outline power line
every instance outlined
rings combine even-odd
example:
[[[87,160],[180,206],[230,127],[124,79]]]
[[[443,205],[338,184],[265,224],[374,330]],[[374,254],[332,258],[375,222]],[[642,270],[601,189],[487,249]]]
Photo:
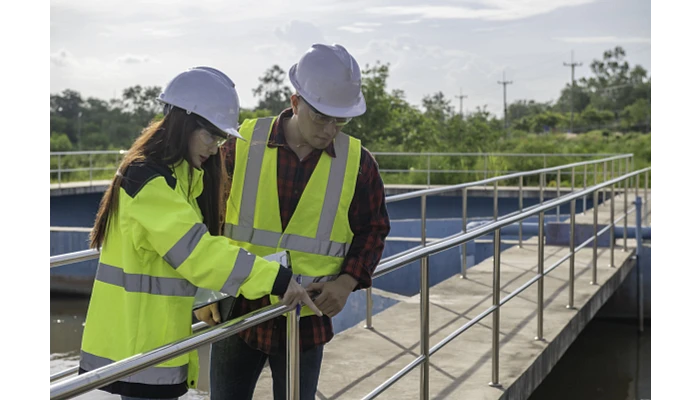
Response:
[[[507,112],[506,91],[506,85],[514,83],[511,81],[506,81],[505,76],[505,70],[503,73],[503,81],[500,81],[496,82],[500,85],[504,85],[503,86],[504,93],[503,91],[504,99],[504,130],[505,128],[507,135],[508,133],[508,125]]]
[[[575,69],[577,66],[581,66],[584,64],[580,63],[574,63],[574,52],[572,49],[571,56],[571,63],[564,62],[564,66],[571,66],[571,88],[570,93],[571,99],[570,103],[571,103],[570,129],[570,132],[573,133],[574,109],[574,99],[575,79],[574,77],[575,73]]]

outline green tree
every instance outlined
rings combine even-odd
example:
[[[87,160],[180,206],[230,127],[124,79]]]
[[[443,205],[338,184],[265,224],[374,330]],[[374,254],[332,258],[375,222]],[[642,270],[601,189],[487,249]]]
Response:
[[[279,65],[274,65],[267,70],[263,76],[258,79],[260,83],[253,91],[254,96],[261,98],[256,109],[266,109],[276,115],[285,109],[289,107],[290,102],[290,98],[293,93],[291,89],[284,84],[286,73]]]

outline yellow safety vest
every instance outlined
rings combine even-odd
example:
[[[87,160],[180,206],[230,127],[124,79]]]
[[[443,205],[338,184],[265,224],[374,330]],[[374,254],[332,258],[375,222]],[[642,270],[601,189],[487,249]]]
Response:
[[[145,352],[191,335],[192,307],[197,287],[254,298],[270,294],[280,267],[278,263],[267,261],[231,244],[226,237],[209,235],[196,201],[202,190],[203,171],[194,168],[190,192],[189,164],[184,161],[170,168],[149,163],[134,164],[126,170],[119,190],[117,214],[112,216],[101,252],[82,339],[80,366],[81,372],[90,371],[134,355]],[[198,378],[197,352],[193,351],[136,373],[110,385],[103,390],[135,397],[154,397],[152,393],[174,397],[184,395],[189,387],[196,387]]]
[[[288,225],[283,232],[280,214],[277,175],[278,148],[267,146],[275,117],[245,120],[238,131],[247,140],[236,142],[235,167],[231,190],[228,198],[224,234],[237,245],[259,256],[264,256],[286,250],[290,253],[293,275],[302,277],[302,285],[307,286],[312,282],[334,279],[339,274],[342,263],[349,250],[353,237],[348,217],[349,208],[354,195],[359,168],[361,151],[360,141],[341,132],[334,138],[335,158],[323,152]],[[312,311],[307,307],[302,307],[302,316],[313,315]],[[271,296],[272,305],[278,302],[277,296]]]

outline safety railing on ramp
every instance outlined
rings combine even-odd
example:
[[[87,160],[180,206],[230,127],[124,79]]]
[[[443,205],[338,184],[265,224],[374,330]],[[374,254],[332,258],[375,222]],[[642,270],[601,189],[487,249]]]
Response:
[[[624,219],[624,234],[626,240],[628,215],[637,209],[637,237],[639,241],[642,215],[649,215],[646,184],[643,204],[639,195],[639,176],[643,173],[647,182],[651,167],[626,173],[603,182],[570,193],[544,202],[543,194],[545,175],[570,168],[574,171],[578,168],[601,163],[605,166],[618,160],[629,160],[631,154],[491,178],[486,180],[447,187],[420,191],[388,197],[387,203],[417,197],[421,197],[422,245],[382,260],[374,273],[375,278],[392,272],[415,261],[421,260],[420,299],[420,356],[365,397],[369,399],[376,397],[416,367],[421,365],[421,399],[427,399],[429,386],[428,361],[432,354],[487,316],[492,315],[494,330],[492,342],[492,385],[499,385],[499,339],[497,334],[500,321],[499,308],[536,282],[538,283],[538,337],[542,338],[543,310],[543,277],[569,259],[570,262],[569,307],[573,307],[573,266],[576,252],[592,242],[594,250],[593,267],[593,283],[596,279],[597,238],[607,232],[614,238],[615,225]],[[429,321],[428,308],[429,288],[428,277],[429,267],[428,256],[450,249],[489,234],[493,234],[494,250],[494,271],[493,302],[490,307],[431,348],[429,346]],[[262,322],[286,314],[288,322],[287,392],[290,399],[298,399],[298,334],[296,309],[278,305],[265,308],[208,329],[203,322],[193,325],[194,334],[184,339],[75,377],[63,379],[77,372],[77,367],[51,376],[51,381],[60,380],[51,385],[51,399],[67,399],[101,387],[166,360],[186,353],[200,346],[220,340]],[[546,211],[571,203],[570,225],[573,233],[575,222],[575,201],[592,196],[597,200],[601,193],[609,195],[611,217],[607,226],[598,231],[598,201],[594,201],[594,236],[575,248],[572,234],[569,254],[545,269],[542,255],[544,246],[544,215]],[[467,232],[466,225],[466,192],[469,187],[493,184],[495,200],[497,198],[498,181],[525,177],[537,173],[540,178],[540,204],[523,209],[521,193],[520,210],[500,217],[495,202],[494,221]],[[500,261],[501,229],[538,215],[538,272],[536,276],[504,298],[500,300]],[[454,190],[463,190],[463,232],[429,244],[426,243],[426,201],[428,196]],[[51,257],[51,267],[97,258],[100,254],[96,249]],[[616,220],[615,199],[619,188],[624,188],[622,214]],[[630,209],[627,199],[631,179],[635,180],[635,208]],[[371,328],[371,287],[367,291],[368,298],[366,327]],[[611,263],[614,263],[614,240],[611,241]],[[466,259],[462,259],[462,276],[466,275]],[[640,318],[644,315],[640,308]]]

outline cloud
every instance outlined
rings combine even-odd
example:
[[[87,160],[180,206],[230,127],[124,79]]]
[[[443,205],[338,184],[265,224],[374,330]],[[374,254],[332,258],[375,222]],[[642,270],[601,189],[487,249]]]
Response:
[[[71,53],[64,49],[61,49],[56,52],[50,54],[50,61],[52,66],[59,67],[66,67],[73,66],[77,64],[77,60],[73,56]]]
[[[365,28],[354,26],[342,26],[337,29],[342,30],[354,33],[363,33],[372,32],[375,30],[370,28]]]
[[[415,24],[421,22],[421,20],[419,19],[413,19],[411,20],[397,21],[397,23],[402,24]]]
[[[116,62],[123,64],[130,64],[128,65],[141,64],[148,63],[154,61],[148,56],[143,56],[127,54],[127,55],[122,56],[117,58]]]
[[[148,27],[143,28],[143,32],[149,35],[156,37],[167,38],[171,38],[183,36],[183,34],[180,30],[174,29],[159,29]]]
[[[591,3],[597,0],[533,0],[529,1],[515,0],[481,0],[478,7],[447,6],[437,5],[396,6],[374,7],[369,7],[366,12],[373,15],[396,16],[412,16],[423,19],[472,19],[494,21],[501,21],[522,19],[548,13],[563,7],[571,7]]]
[[[325,43],[326,41],[322,32],[317,26],[311,23],[297,20],[292,20],[292,21],[280,28],[275,29],[275,35],[281,40],[290,43],[296,47],[297,52],[303,52],[310,48],[313,43]]]
[[[651,43],[651,38],[639,37],[629,37],[625,38],[613,36],[590,36],[586,37],[559,37],[554,39],[556,40],[568,43],[598,44],[607,43],[614,43],[618,44],[629,43]]]

